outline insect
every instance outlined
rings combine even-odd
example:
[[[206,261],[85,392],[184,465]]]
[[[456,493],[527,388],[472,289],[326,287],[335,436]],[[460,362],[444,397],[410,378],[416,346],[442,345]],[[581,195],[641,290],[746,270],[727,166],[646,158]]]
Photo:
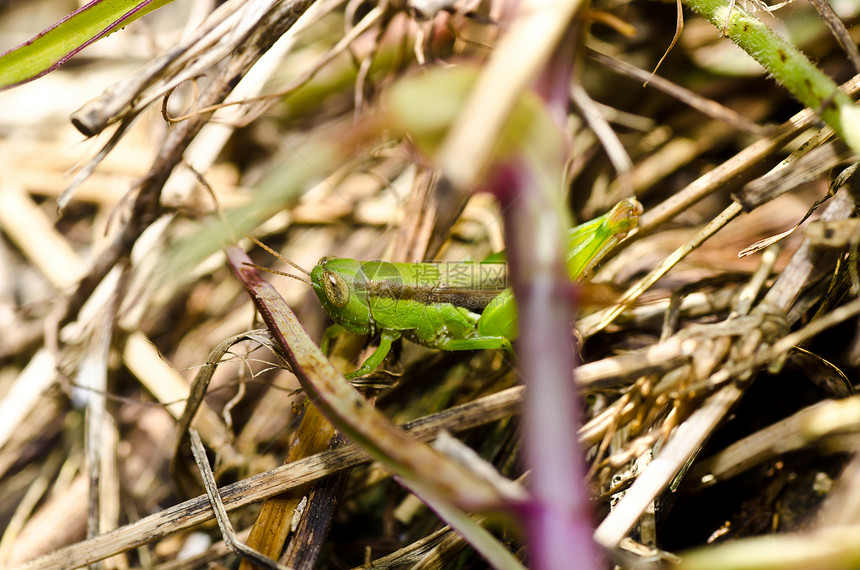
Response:
[[[357,334],[380,335],[379,345],[358,369],[345,376],[350,379],[368,374],[378,367],[389,352],[393,342],[402,337],[427,347],[448,350],[504,349],[510,353],[518,332],[516,306],[512,291],[507,285],[507,274],[503,254],[497,254],[481,262],[393,263],[382,261],[358,261],[346,258],[323,257],[309,273],[285,259],[308,278],[276,272],[308,283],[335,324],[327,330],[321,343],[324,353],[331,338],[344,330]],[[569,231],[567,265],[571,278],[576,280],[589,270],[636,225],[643,208],[634,198],[620,202],[604,215],[573,228]]]

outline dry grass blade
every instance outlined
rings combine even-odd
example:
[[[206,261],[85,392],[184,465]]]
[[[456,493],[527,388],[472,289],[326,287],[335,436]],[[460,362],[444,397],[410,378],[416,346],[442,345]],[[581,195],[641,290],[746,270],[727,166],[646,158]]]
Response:
[[[205,496],[200,496],[94,538],[61,549],[16,567],[21,569],[54,568],[64,565],[75,567],[95,562],[117,553],[129,550],[211,519],[214,515]],[[344,470],[368,463],[371,459],[354,444],[336,449],[328,450],[257,475],[219,489],[222,502],[228,512]],[[430,441],[442,428],[454,432],[465,430],[509,416],[515,412],[522,397],[522,388],[513,388],[503,392],[444,412],[432,417],[422,418],[404,426],[405,430],[419,441]]]
[[[183,448],[188,442],[187,437],[193,421],[201,410],[206,392],[218,365],[233,346],[243,341],[249,340],[262,346],[268,347],[272,352],[277,354],[277,348],[265,330],[244,332],[226,340],[213,349],[204,365],[203,364],[191,385],[182,413],[178,420],[176,441],[170,466],[171,476],[177,489],[187,490],[188,486],[180,471],[179,459]],[[218,450],[222,454],[228,454],[228,449],[222,440]]]
[[[860,51],[855,43],[851,38],[850,34],[844,23],[829,4],[823,0],[813,0],[812,4],[816,7],[822,18],[828,26],[851,61],[856,72],[860,74]]]
[[[287,567],[280,565],[275,561],[241,543],[232,527],[223,504],[218,493],[218,489],[201,440],[198,433],[192,429],[189,434],[194,457],[203,478],[204,486],[220,530],[225,542],[231,550],[242,556],[245,560],[249,560],[258,565],[275,570],[287,570]]]
[[[738,475],[743,472],[776,456],[811,445],[816,445],[829,436],[847,432],[855,432],[858,427],[858,398],[855,396],[846,400],[820,402],[766,428],[732,444],[714,455],[702,460],[690,474],[691,483],[704,486],[711,485]]]
[[[810,126],[817,119],[813,109],[804,109],[777,128],[775,133],[750,145],[730,159],[722,163],[662,203],[647,210],[641,219],[637,231],[633,235],[646,234],[658,227],[677,214],[755,166],[759,162],[779,149],[791,138]],[[847,94],[856,95],[860,89],[860,74],[841,86]]]
[[[735,195],[734,199],[743,205],[745,211],[750,211],[786,192],[815,180],[838,165],[852,159],[854,154],[838,143],[826,144],[832,135],[831,131],[824,129],[764,176],[758,178],[745,185],[743,189]]]
[[[636,480],[615,511],[602,522],[595,534],[596,539],[607,548],[616,548],[648,506],[669,484],[695,455],[725,416],[745,392],[742,383],[725,385],[728,380],[747,381],[762,365],[778,356],[767,352],[771,346],[785,351],[797,341],[786,334],[784,313],[789,309],[820,259],[818,255],[809,249],[808,244],[796,252],[790,265],[753,313],[765,319],[753,325],[741,329],[736,348],[719,370],[713,371],[717,362],[712,362],[705,370],[706,376],[692,382],[708,380],[706,385],[722,387],[705,401],[674,433],[658,456]],[[854,202],[843,190],[825,211],[824,218],[835,219],[850,215]],[[720,335],[720,325],[712,325],[709,334]],[[696,330],[686,333],[696,339]],[[821,322],[823,328],[834,323]]]

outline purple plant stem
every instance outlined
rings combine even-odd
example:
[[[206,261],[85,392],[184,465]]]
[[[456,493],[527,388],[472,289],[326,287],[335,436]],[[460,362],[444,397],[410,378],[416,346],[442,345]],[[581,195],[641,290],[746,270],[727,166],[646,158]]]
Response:
[[[593,541],[592,519],[584,482],[585,470],[576,435],[580,422],[579,404],[571,373],[575,365],[574,348],[570,334],[574,303],[574,288],[567,274],[563,254],[563,217],[559,216],[555,200],[541,189],[531,169],[522,165],[509,166],[499,169],[493,188],[503,205],[507,238],[507,253],[513,289],[518,303],[519,333],[517,348],[523,381],[528,387],[524,404],[524,426],[526,457],[531,473],[532,502],[522,509],[530,545],[531,567],[539,570],[564,568],[595,569],[601,566],[597,549]]]
[[[519,338],[517,347],[523,380],[528,387],[524,404],[524,432],[527,463],[531,470],[532,502],[523,512],[530,549],[532,569],[540,570],[571,568],[589,570],[603,567],[600,553],[593,539],[593,520],[586,486],[584,456],[576,435],[581,423],[579,395],[572,378],[576,360],[570,333],[575,306],[575,291],[566,270],[564,238],[569,224],[560,190],[563,154],[559,148],[559,156],[545,158],[550,164],[510,163],[498,169],[494,189],[505,213],[506,245],[512,283],[518,306]],[[536,82],[536,89],[544,100],[549,115],[560,129],[565,127],[569,98],[568,91],[581,31],[576,18]]]

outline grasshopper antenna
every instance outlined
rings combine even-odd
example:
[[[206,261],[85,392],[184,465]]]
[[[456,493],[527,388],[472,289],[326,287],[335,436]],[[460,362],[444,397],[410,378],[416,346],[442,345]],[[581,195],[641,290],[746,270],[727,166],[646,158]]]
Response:
[[[310,276],[310,273],[294,262],[286,258],[263,243],[252,236],[245,234],[247,238],[266,251],[281,260],[308,276]],[[303,282],[309,285],[312,285],[311,281],[303,277],[275,270],[251,263],[246,263],[244,264],[260,270],[279,275],[292,278]]]

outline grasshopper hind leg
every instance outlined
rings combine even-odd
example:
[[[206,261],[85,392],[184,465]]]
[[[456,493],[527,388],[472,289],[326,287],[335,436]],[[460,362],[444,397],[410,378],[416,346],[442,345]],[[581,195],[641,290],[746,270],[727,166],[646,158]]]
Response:
[[[478,336],[464,339],[450,339],[439,345],[439,348],[450,351],[471,350],[480,350],[484,349],[493,350],[504,350],[509,356],[514,357],[514,353],[511,341],[507,338],[500,336]]]

